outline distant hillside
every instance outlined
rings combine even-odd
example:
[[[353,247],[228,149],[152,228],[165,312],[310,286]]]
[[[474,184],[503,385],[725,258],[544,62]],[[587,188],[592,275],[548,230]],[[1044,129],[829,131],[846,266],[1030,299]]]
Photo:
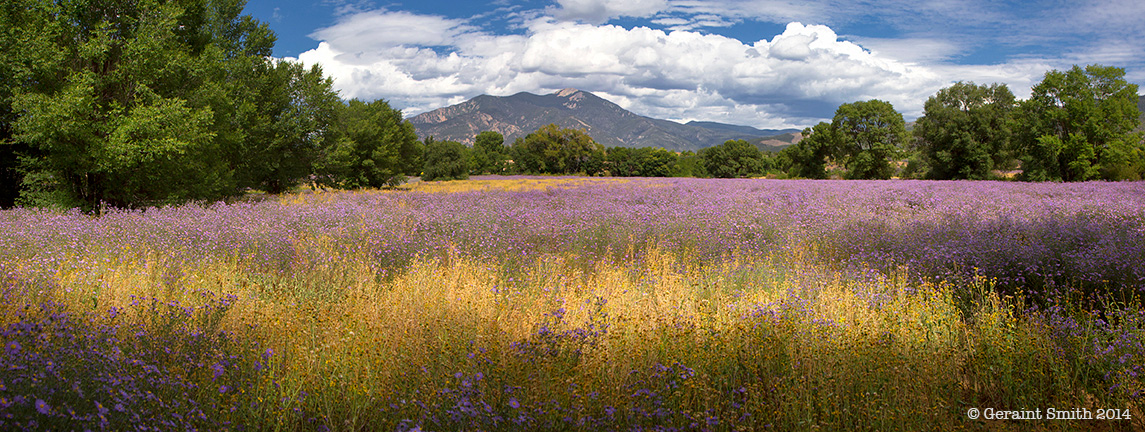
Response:
[[[452,140],[472,145],[475,135],[483,131],[497,131],[506,137],[506,145],[550,123],[567,128],[583,129],[599,143],[607,147],[661,147],[673,151],[696,150],[720,144],[731,139],[743,139],[757,145],[762,149],[774,151],[798,141],[798,130],[763,130],[750,127],[708,122],[692,122],[685,124],[637,115],[591,93],[574,89],[566,89],[549,95],[521,93],[505,97],[482,95],[465,102],[418,115],[409,119],[422,139],[430,135],[439,140]]]

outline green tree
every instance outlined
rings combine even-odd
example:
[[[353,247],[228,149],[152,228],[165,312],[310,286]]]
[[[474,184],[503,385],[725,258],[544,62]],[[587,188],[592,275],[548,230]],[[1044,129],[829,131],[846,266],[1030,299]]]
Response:
[[[634,149],[626,147],[611,147],[606,150],[606,162],[610,176],[619,177],[634,177],[639,169],[635,160]]]
[[[646,147],[638,149],[639,157],[639,169],[637,174],[642,177],[667,177],[671,175],[673,167],[676,165],[678,158],[676,154],[662,148],[654,148]]]
[[[38,46],[43,51],[24,65],[26,76],[34,78],[13,88],[12,106],[18,117],[14,120],[14,140],[27,144],[38,156],[23,167],[35,174],[25,177],[28,204],[39,204],[46,198],[67,206],[79,206],[91,211],[105,202],[118,207],[213,197],[224,191],[225,165],[209,159],[218,151],[211,126],[212,108],[187,100],[194,84],[210,72],[198,67],[193,50],[179,33],[179,19],[184,11],[173,2],[69,2],[63,3],[36,2],[26,5],[28,15],[36,15],[37,28],[22,28],[24,39],[51,43]]]
[[[603,151],[593,151],[581,162],[581,168],[586,175],[595,176],[604,173],[606,165],[606,153]]]
[[[355,99],[348,102],[340,111],[336,125],[338,137],[326,151],[324,156],[316,167],[319,183],[339,188],[390,187],[398,185],[405,181],[406,168],[410,161],[403,160],[402,149],[415,145],[417,138],[414,128],[408,121],[404,121],[400,110],[392,109],[386,101],[378,100],[367,103]]]
[[[914,132],[919,141],[923,155],[929,167],[928,177],[935,179],[987,179],[994,168],[1005,164],[1013,157],[1009,154],[1011,135],[1012,114],[1016,105],[1015,98],[1006,85],[995,84],[988,86],[960,82],[941,90],[925,102],[924,115],[918,119]]]
[[[431,137],[426,139],[425,147],[424,168],[422,179],[426,181],[464,179],[468,179],[469,165],[469,150],[465,145],[455,141],[435,141]]]
[[[494,131],[485,131],[477,134],[471,153],[472,158],[471,173],[476,175],[489,173],[500,174],[504,171],[506,162],[508,158],[503,135]]]
[[[21,201],[27,205],[52,204],[94,209],[104,204],[130,207],[219,198],[253,186],[276,192],[309,173],[309,160],[324,135],[325,121],[322,105],[334,95],[320,71],[268,59],[275,39],[268,27],[242,14],[243,0],[71,0],[43,1],[13,0],[0,7],[0,35],[5,81],[0,84],[0,119],[10,131],[7,141],[20,152]]]
[[[896,111],[890,103],[878,100],[842,104],[837,110],[832,122],[839,143],[838,156],[848,169],[846,177],[853,179],[889,179],[894,173],[892,162],[903,156],[903,149],[909,140],[902,115]]]
[[[788,176],[813,179],[828,179],[827,164],[837,153],[841,145],[839,135],[832,125],[825,122],[821,122],[815,126],[805,129],[802,133],[804,138],[796,144],[787,147],[780,151],[780,163],[787,172]]]
[[[0,5],[0,141],[0,208],[9,208],[16,204],[24,177],[19,162],[21,156],[28,157],[31,149],[27,144],[15,140],[14,124],[17,118],[12,102],[19,85],[34,79],[30,65],[38,63],[38,59],[45,51],[38,48],[46,41],[31,37],[36,32],[32,30],[42,28],[49,18],[34,8],[28,0],[11,0]]]
[[[677,162],[673,167],[671,173],[671,177],[708,177],[701,164],[701,160],[695,152],[689,151],[682,151],[677,157]]]
[[[1118,179],[1131,170],[1126,169],[1140,145],[1141,135],[1133,131],[1139,124],[1137,85],[1128,83],[1121,68],[1091,65],[1083,68],[1076,66],[1065,72],[1054,70],[1046,73],[1042,81],[1033,87],[1030,98],[1020,104],[1018,147],[1021,154],[1023,179],[1034,181],[1083,181],[1097,178]]]
[[[512,149],[514,160],[521,172],[529,173],[560,174],[582,173],[593,167],[593,161],[603,158],[604,148],[581,130],[573,129],[563,129],[554,124],[550,124],[514,142]]]
[[[279,62],[261,66],[266,68],[259,82],[252,83],[259,92],[254,99],[257,112],[248,119],[239,149],[239,158],[231,162],[236,169],[238,187],[249,187],[264,190],[270,193],[281,193],[309,177],[324,148],[335,144],[330,142],[336,132],[331,129],[342,103],[332,88],[332,81],[324,76],[317,65],[307,70],[297,63]],[[352,124],[342,132],[351,139],[368,139],[360,133],[362,126],[352,112],[349,117],[341,119]]]
[[[699,152],[701,164],[707,174],[717,178],[744,178],[762,174],[764,171],[763,154],[757,147],[743,140],[729,140],[722,144],[704,149]]]

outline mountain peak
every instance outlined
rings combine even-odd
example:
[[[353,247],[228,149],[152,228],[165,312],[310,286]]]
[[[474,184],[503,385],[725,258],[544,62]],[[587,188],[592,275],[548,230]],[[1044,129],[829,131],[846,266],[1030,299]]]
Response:
[[[569,97],[579,92],[580,92],[580,90],[575,88],[565,88],[554,94],[559,97]]]

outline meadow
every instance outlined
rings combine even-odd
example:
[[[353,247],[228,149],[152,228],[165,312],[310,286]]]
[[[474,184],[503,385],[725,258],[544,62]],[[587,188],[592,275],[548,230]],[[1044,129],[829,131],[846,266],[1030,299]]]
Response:
[[[1143,407],[1145,348],[1145,183],[1024,184],[1001,182],[827,181],[495,177],[453,182],[422,182],[402,190],[304,193],[253,201],[112,212],[96,217],[74,212],[20,208],[0,212],[0,430],[373,430],[406,431],[580,430],[677,431],[845,430],[1145,430]],[[1052,408],[1115,416],[1113,420],[971,420],[968,410],[1025,411]]]

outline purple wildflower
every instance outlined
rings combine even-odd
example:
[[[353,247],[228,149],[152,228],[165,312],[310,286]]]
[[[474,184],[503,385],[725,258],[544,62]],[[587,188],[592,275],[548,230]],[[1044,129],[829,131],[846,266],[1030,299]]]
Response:
[[[50,411],[50,407],[45,401],[41,399],[37,399],[34,404],[35,408],[40,414],[47,415]]]

